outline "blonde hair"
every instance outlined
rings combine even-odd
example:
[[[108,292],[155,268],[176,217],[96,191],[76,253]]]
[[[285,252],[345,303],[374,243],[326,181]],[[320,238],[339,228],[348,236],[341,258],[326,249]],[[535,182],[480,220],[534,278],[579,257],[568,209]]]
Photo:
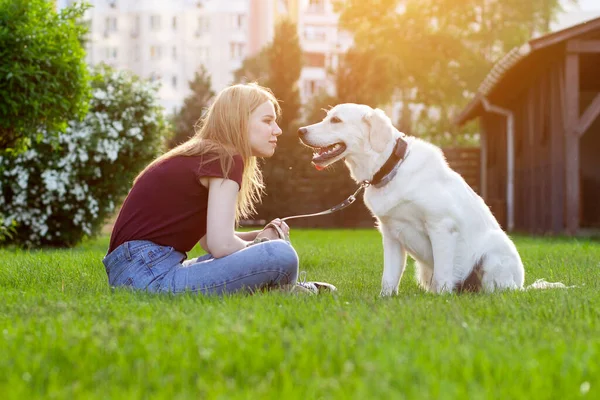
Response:
[[[206,163],[219,159],[225,177],[227,178],[233,165],[233,155],[238,154],[242,157],[244,164],[244,170],[241,185],[236,204],[236,223],[242,218],[247,218],[256,212],[255,204],[260,202],[264,188],[262,175],[255,156],[253,156],[248,134],[250,115],[261,105],[269,100],[274,106],[278,117],[281,113],[281,109],[277,100],[270,90],[255,83],[247,83],[230,86],[221,91],[216,97],[204,116],[196,125],[196,132],[190,139],[157,158],[144,169],[136,178],[134,182],[157,163],[178,156],[192,156],[209,155],[202,160]]]

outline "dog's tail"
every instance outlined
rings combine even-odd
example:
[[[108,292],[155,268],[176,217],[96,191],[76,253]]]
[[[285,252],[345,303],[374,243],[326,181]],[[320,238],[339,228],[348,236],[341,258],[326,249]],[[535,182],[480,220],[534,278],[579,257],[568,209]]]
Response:
[[[567,286],[564,284],[560,282],[549,282],[543,279],[537,279],[535,282],[530,285],[526,287],[526,290],[533,289],[542,289],[563,288],[569,288],[574,286]]]

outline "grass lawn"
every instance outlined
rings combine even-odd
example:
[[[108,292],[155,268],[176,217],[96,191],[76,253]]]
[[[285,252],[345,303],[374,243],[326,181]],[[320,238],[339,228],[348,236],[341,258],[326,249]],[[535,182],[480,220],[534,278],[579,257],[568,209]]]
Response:
[[[156,295],[109,289],[101,261],[108,244],[107,236],[68,250],[24,251],[0,248],[0,392],[2,399],[57,398],[273,399],[382,398],[405,399],[559,399],[600,398],[600,242],[582,239],[514,238],[526,266],[526,284],[540,278],[578,286],[567,290],[537,290],[486,295],[433,295],[423,293],[415,284],[412,262],[404,276],[398,297],[379,299],[383,247],[375,229],[350,231],[328,230],[292,230],[292,237],[308,279],[333,282],[339,289],[338,295],[294,296],[276,293],[220,298]]]

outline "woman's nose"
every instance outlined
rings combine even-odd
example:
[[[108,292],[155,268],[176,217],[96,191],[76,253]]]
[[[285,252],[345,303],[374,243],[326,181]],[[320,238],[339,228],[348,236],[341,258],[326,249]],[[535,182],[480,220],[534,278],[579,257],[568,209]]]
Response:
[[[278,136],[282,134],[282,131],[278,124],[275,123],[275,128],[273,132],[276,136]]]

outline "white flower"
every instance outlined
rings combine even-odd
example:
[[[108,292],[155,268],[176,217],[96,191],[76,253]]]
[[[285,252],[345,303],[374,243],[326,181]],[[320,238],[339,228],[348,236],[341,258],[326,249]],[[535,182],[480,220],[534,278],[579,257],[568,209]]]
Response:
[[[25,233],[28,237],[23,244],[39,245],[44,239],[62,237],[68,233],[64,229],[73,229],[72,224],[76,225],[82,234],[90,235],[99,222],[98,216],[115,210],[114,199],[124,195],[130,183],[120,192],[101,193],[88,183],[99,178],[110,180],[123,178],[110,175],[114,168],[105,168],[115,163],[130,162],[134,150],[139,149],[140,143],[149,138],[149,134],[154,135],[152,140],[161,140],[155,136],[161,112],[157,105],[155,86],[142,81],[131,83],[126,74],[116,73],[111,76],[112,83],[94,91],[90,106],[92,110],[110,110],[100,112],[90,111],[82,121],[71,121],[65,131],[57,135],[41,131],[42,145],[34,144],[32,148],[10,160],[0,157],[0,203],[4,214],[2,224],[8,226],[14,221],[27,229]],[[52,137],[58,138],[60,150],[45,153]],[[121,107],[121,100],[126,96],[131,99],[132,90],[134,103]],[[59,220],[69,214],[71,223],[61,225]],[[7,192],[13,193],[9,203],[3,194]],[[148,142],[153,147],[157,143]]]

